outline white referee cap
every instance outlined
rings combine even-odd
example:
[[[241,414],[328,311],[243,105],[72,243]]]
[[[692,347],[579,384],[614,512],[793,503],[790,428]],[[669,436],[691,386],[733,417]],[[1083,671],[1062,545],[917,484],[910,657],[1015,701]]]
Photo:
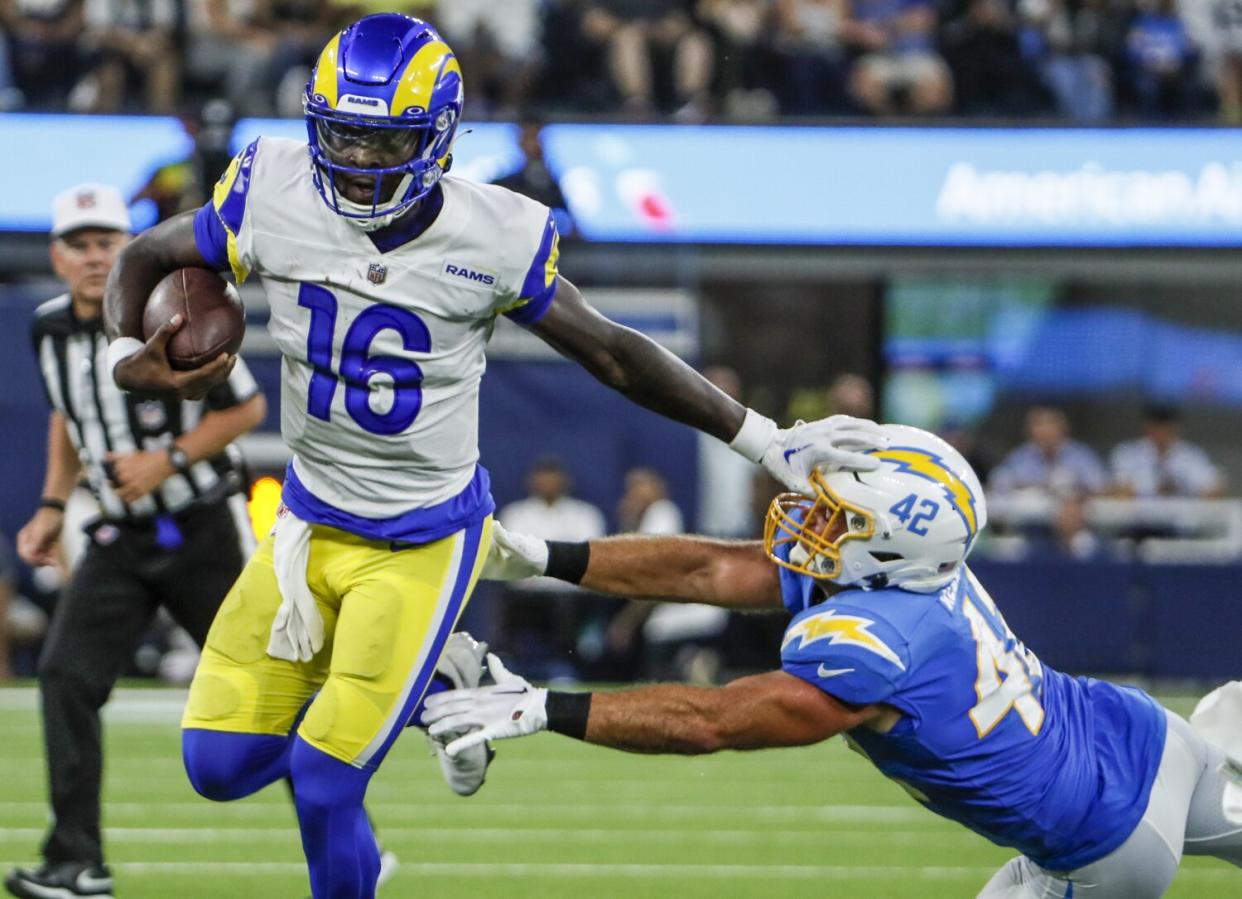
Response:
[[[53,201],[51,237],[60,237],[72,231],[88,227],[108,229],[129,232],[132,226],[127,206],[120,192],[115,187],[94,183],[82,183],[57,195]]]

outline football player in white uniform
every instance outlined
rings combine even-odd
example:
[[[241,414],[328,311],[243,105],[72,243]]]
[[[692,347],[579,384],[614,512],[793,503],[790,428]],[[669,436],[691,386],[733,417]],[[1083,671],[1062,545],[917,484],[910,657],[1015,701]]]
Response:
[[[282,351],[282,435],[293,451],[277,526],[232,588],[210,633],[183,720],[183,751],[189,777],[200,794],[220,800],[242,797],[291,774],[314,896],[372,896],[379,859],[361,803],[369,779],[404,726],[418,720],[427,691],[477,684],[482,648],[450,635],[487,555],[493,503],[477,446],[477,400],[485,346],[499,314],[515,319],[607,384],[649,409],[715,435],[795,489],[816,463],[875,467],[858,452],[884,443],[872,424],[839,417],[786,430],[734,402],[654,342],[595,313],[557,270],[557,232],[548,208],[512,192],[446,175],[463,101],[461,69],[449,48],[427,23],[394,13],[366,17],[331,39],[319,59],[304,95],[309,141],[258,138],[235,158],[203,209],[170,219],[133,241],[114,268],[104,305],[114,377],[125,388],[197,395],[226,376],[233,360],[223,355],[197,371],[174,372],[163,350],[179,319],[141,343],[143,306],[160,277],[183,266],[205,266],[261,278],[271,304],[270,332]],[[440,750],[454,789],[466,794],[482,783],[487,753],[450,764]]]

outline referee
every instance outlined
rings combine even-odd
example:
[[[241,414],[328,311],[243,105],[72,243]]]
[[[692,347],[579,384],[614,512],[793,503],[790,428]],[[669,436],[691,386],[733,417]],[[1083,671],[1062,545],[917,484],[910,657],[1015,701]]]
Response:
[[[112,897],[113,882],[103,858],[100,824],[102,757],[99,711],[160,604],[201,646],[217,609],[241,569],[252,542],[245,514],[242,479],[231,443],[264,419],[266,401],[240,358],[229,379],[198,402],[128,394],[117,388],[107,368],[101,306],[106,280],[119,251],[129,241],[130,219],[121,193],[110,187],[83,183],[54,199],[51,262],[69,291],[37,308],[31,334],[50,405],[46,477],[40,506],[16,539],[20,557],[34,567],[55,562],[66,500],[83,475],[99,504],[100,516],[86,527],[88,547],[58,602],[38,668],[53,821],[42,848],[44,864],[37,869],[13,868],[3,881],[9,892],[18,897]]]

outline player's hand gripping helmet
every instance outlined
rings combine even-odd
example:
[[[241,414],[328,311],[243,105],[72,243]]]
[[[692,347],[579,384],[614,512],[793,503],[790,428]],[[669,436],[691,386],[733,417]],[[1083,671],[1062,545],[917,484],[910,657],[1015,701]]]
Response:
[[[953,579],[986,522],[986,506],[979,479],[964,458],[942,439],[917,428],[887,424],[881,429],[889,439],[889,447],[870,453],[883,461],[879,469],[868,472],[813,472],[809,480],[815,495],[784,494],[772,500],[765,526],[765,548],[774,562],[798,572],[845,586],[872,588],[894,586],[917,592],[935,592]]]
[[[450,165],[450,150],[463,105],[462,73],[453,52],[428,23],[407,16],[388,13],[366,16],[333,37],[323,49],[303,95],[314,184],[330,208],[367,231],[383,227],[430,192]]]

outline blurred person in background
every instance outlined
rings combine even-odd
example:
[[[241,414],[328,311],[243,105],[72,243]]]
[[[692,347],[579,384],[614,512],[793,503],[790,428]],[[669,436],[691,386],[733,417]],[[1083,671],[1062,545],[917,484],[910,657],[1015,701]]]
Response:
[[[696,10],[699,21],[711,34],[714,42],[715,76],[715,90],[723,105],[723,113],[729,117],[755,120],[772,118],[776,111],[776,100],[771,91],[776,87],[767,76],[767,56],[764,44],[768,36],[767,30],[769,7],[769,0],[699,0]]]
[[[1140,4],[1129,31],[1127,41],[1130,83],[1141,114],[1148,119],[1182,118],[1197,112],[1198,78],[1198,52],[1177,9],[1176,0],[1148,0]]]
[[[848,108],[846,81],[850,44],[859,37],[849,0],[776,0],[773,10],[772,42],[780,67],[780,109],[785,115],[820,115],[845,112]],[[861,34],[863,41],[868,33],[864,30]]]
[[[1143,414],[1142,437],[1118,445],[1111,453],[1110,463],[1113,492],[1120,496],[1137,497],[1171,496],[1178,497],[1219,498],[1225,495],[1225,482],[1220,470],[1213,464],[1203,449],[1182,439],[1182,416],[1179,409],[1169,404],[1153,403],[1144,408]]]
[[[641,467],[632,469],[626,473],[624,492],[618,504],[617,519],[621,531],[648,534],[671,534],[680,533],[685,529],[682,513],[668,495],[667,484],[663,477],[652,468]]]
[[[1021,52],[1018,21],[1005,0],[970,0],[964,13],[946,25],[942,38],[943,52],[953,74],[955,109],[960,114],[974,116],[1023,116],[1038,113],[1045,104],[1046,92]]]
[[[871,382],[862,375],[847,372],[838,376],[828,387],[828,414],[833,415],[840,414],[866,419],[874,418],[875,411],[875,394]]]
[[[862,53],[853,66],[850,76],[850,89],[855,100],[865,111],[879,115],[936,115],[946,113],[952,104],[953,88],[950,70],[936,49],[937,7],[929,0],[855,0],[853,10],[859,26],[855,31]]]
[[[85,21],[83,0],[0,0],[0,25],[7,36],[14,91],[19,92],[21,103],[35,110],[64,110],[71,107],[73,90],[92,69],[96,59],[83,40]],[[10,102],[16,105],[18,98],[10,94]]]
[[[1214,86],[1219,102],[1218,115],[1222,124],[1235,125],[1242,123],[1242,4],[1234,0],[1181,0],[1178,9],[1194,44],[1200,51],[1206,80]]]
[[[550,678],[572,679],[578,676],[577,667],[569,662],[579,643],[582,622],[590,611],[567,597],[575,589],[551,578],[538,578],[516,585],[507,585],[500,601],[492,606],[490,632],[502,636],[520,658]],[[550,540],[572,540],[574,534],[583,531],[601,536],[607,532],[605,516],[595,505],[571,496],[572,478],[560,458],[545,456],[534,463],[526,477],[527,497],[508,504],[500,509],[497,520]]]
[[[86,41],[99,52],[99,62],[92,74],[95,96],[86,111],[110,113],[126,109],[127,87],[132,77],[141,81],[145,89],[141,111],[148,114],[171,115],[177,107],[180,90],[180,69],[175,43],[178,15],[177,0],[85,0]]]
[[[614,20],[587,0],[549,0],[542,8],[540,24],[542,39],[542,58],[535,80],[533,94],[541,106],[597,113],[611,112],[616,108],[607,64],[609,35],[613,29]]]
[[[529,92],[540,50],[539,0],[438,0],[433,16],[436,27],[454,49],[464,69],[472,74],[472,106],[475,115],[512,117],[521,106]]]
[[[525,158],[521,168],[495,181],[496,184],[535,200],[550,208],[555,216],[558,230],[563,239],[574,234],[574,222],[564,195],[544,158],[542,139],[544,123],[540,118],[527,114],[520,120],[519,145]]]
[[[186,46],[184,52],[185,77],[214,95],[224,95],[239,115],[250,116],[271,115],[275,101],[272,83],[268,80],[279,36],[267,26],[269,11],[266,0],[185,0],[188,23]]]
[[[1063,0],[1018,0],[1017,9],[1023,23],[1020,38],[1023,53],[1054,98],[1058,114],[1069,121],[1086,123],[1107,121],[1113,116],[1115,79],[1110,59],[1114,56],[1111,33],[1107,18],[1089,4]]]
[[[67,501],[84,472],[96,499],[99,515],[86,528],[91,541],[55,606],[51,628],[38,665],[52,820],[43,848],[44,864],[37,869],[13,868],[3,882],[12,895],[34,899],[111,895],[113,878],[105,865],[99,819],[103,762],[99,712],[158,607],[163,605],[201,646],[216,612],[254,542],[239,489],[243,486],[228,445],[264,418],[264,398],[243,362],[201,402],[121,393],[105,365],[107,345],[101,319],[104,286],[117,257],[129,240],[130,221],[126,204],[116,188],[84,183],[55,197],[50,262],[68,291],[37,308],[30,333],[50,406],[46,474],[38,509],[17,536],[17,548],[22,560],[33,567],[57,564]]]
[[[336,29],[336,16],[329,0],[268,0],[270,13],[269,25],[278,37],[270,59],[270,68],[266,80],[274,89],[274,107],[277,115],[292,118],[301,114],[301,95],[313,65],[323,45]]]
[[[132,197],[131,202],[148,200],[156,204],[156,222],[162,222],[181,212],[200,206],[211,193],[212,187],[226,167],[232,155],[230,143],[234,125],[232,106],[225,100],[216,98],[206,102],[198,113],[184,113],[180,118],[183,129],[194,144],[188,157],[160,164],[151,174],[141,189]]]
[[[1064,412],[1052,406],[1040,405],[1029,409],[1024,420],[1028,440],[1008,454],[992,473],[988,489],[999,494],[1028,490],[1043,492],[1059,498],[1072,498],[1104,492],[1107,482],[1105,470],[1097,455],[1085,445],[1071,439],[1069,422]]]
[[[649,116],[660,110],[669,110],[679,117],[691,121],[703,118],[710,112],[710,90],[713,68],[711,40],[693,19],[691,0],[595,0],[589,7],[585,25],[597,40],[607,46],[609,69],[624,114],[641,117]]]

